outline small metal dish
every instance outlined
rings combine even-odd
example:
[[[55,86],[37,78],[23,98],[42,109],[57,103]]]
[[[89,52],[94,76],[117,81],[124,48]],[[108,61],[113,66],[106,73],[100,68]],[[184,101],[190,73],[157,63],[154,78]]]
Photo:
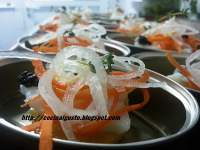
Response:
[[[105,144],[89,143],[69,141],[67,140],[54,139],[54,148],[57,149],[110,149],[126,149],[143,148],[152,145],[154,145],[175,139],[189,131],[197,122],[199,117],[199,108],[197,103],[193,96],[184,88],[175,82],[155,72],[148,70],[152,81],[162,81],[168,84],[162,88],[149,88],[151,98],[149,104],[141,110],[130,114],[132,124],[130,129],[121,139],[118,144]],[[0,61],[0,80],[1,84],[0,103],[0,132],[2,137],[0,140],[4,140],[9,139],[9,143],[17,144],[23,145],[23,148],[30,149],[37,149],[38,145],[39,135],[21,130],[20,126],[28,123],[21,120],[22,116],[27,110],[27,108],[20,108],[20,105],[23,104],[24,96],[19,91],[19,85],[16,80],[16,76],[23,71],[26,70],[32,71],[33,69],[30,61],[27,61],[19,59],[8,59]],[[140,90],[137,90],[129,95],[130,103],[132,103],[141,98]]]

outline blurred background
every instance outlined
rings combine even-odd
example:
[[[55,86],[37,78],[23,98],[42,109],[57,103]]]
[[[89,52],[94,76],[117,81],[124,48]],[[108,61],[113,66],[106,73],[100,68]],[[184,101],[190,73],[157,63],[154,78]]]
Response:
[[[110,12],[117,7],[120,7],[127,15],[131,14],[136,16],[140,16],[144,17],[148,19],[156,19],[157,16],[163,15],[169,12],[175,10],[173,11],[184,9],[188,9],[190,14],[188,19],[194,20],[198,20],[200,15],[200,0],[139,0],[0,0],[0,17],[1,21],[0,26],[0,49],[7,49],[14,45],[17,39],[24,34],[28,33],[31,30],[38,24],[54,14],[55,14],[58,9],[63,6],[69,11],[79,11],[83,10],[88,9],[94,13],[105,13]]]

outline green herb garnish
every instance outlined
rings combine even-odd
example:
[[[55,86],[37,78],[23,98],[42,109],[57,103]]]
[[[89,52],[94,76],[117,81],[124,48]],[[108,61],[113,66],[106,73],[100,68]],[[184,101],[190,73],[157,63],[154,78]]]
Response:
[[[102,63],[103,63],[105,68],[108,74],[109,73],[112,71],[112,64],[114,64],[113,58],[115,57],[110,53],[102,57]]]
[[[159,19],[158,22],[162,22],[169,19],[173,17],[180,16],[187,17],[188,15],[188,9],[184,9],[178,12],[172,12],[166,13],[168,14],[164,16]]]
[[[115,57],[110,53],[102,57],[102,62],[107,73],[110,73],[112,70],[112,64],[114,64],[113,58]],[[90,68],[90,71],[94,73],[96,73],[96,71],[95,67],[91,62],[91,60],[88,64]]]

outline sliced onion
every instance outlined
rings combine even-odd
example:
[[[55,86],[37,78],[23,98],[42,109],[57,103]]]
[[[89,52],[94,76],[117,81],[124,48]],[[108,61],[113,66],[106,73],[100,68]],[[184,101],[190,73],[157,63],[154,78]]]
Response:
[[[72,56],[76,56],[80,58],[83,58],[87,60],[91,61],[91,62],[94,66],[96,70],[96,73],[101,82],[102,82],[106,83],[107,79],[107,75],[103,65],[99,56],[95,52],[90,50],[91,49],[81,47],[73,46],[65,48],[57,55],[56,56],[53,62],[53,68],[55,69],[56,73],[60,73],[61,71],[64,72],[63,70],[63,66],[59,66],[59,64],[65,65],[65,60],[67,60]]]
[[[195,52],[190,55],[186,60],[186,67],[188,71],[192,74],[192,79],[190,80],[193,80],[200,88],[200,67],[199,69],[200,62],[193,62],[196,60],[200,61],[200,50],[199,50]]]
[[[160,87],[165,86],[165,83],[157,82],[152,82],[144,83],[138,82],[136,78],[140,77],[144,74],[145,68],[144,63],[140,60],[136,58],[132,57],[128,58],[124,57],[114,57],[114,66],[124,69],[127,74],[123,75],[108,75],[106,72],[100,56],[94,51],[88,48],[79,47],[75,46],[65,48],[58,53],[54,59],[50,70],[47,71],[41,78],[38,86],[40,94],[56,115],[62,115],[66,114],[71,116],[76,115],[80,116],[87,115],[91,116],[96,115],[109,115],[108,111],[111,106],[108,102],[108,98],[107,91],[109,85],[111,88],[128,87],[136,87],[143,88],[156,87]],[[76,95],[81,88],[88,84],[93,100],[86,110],[74,108],[74,100]],[[52,81],[55,75],[59,78],[62,77],[65,79],[67,84],[72,85],[66,92],[64,98],[64,102],[60,101],[58,97],[55,94],[52,88]],[[130,127],[130,120],[127,113],[122,120],[118,121],[114,121],[110,128],[116,128],[119,132],[123,132],[127,131]],[[66,122],[60,121],[63,130],[68,139],[75,139],[75,137],[72,128],[73,121],[68,121]],[[91,62],[95,69],[96,73],[94,73],[91,71],[87,62]],[[119,102],[117,105],[117,109],[121,108],[126,104],[123,102]],[[127,94],[123,95],[121,99],[127,99]],[[80,63],[80,60],[84,60],[84,62]],[[124,126],[124,121],[126,121],[126,126]],[[77,75],[72,74],[77,72]],[[86,65],[83,63],[86,62]]]
[[[168,20],[163,23],[156,26],[155,27],[150,29],[143,33],[143,35],[161,34],[172,34],[170,33],[174,34],[175,33],[181,36],[182,35],[195,35],[199,33],[199,31],[192,27],[186,25],[180,24],[175,21],[175,18],[171,18],[173,19]]]
[[[52,81],[55,73],[51,70],[48,70],[41,78],[39,82],[38,87],[40,94],[44,99],[46,102],[52,109],[56,114],[61,114],[65,113],[65,114],[73,116],[73,115],[78,114],[81,116],[86,115],[94,115],[98,113],[90,111],[89,111],[78,109],[73,109],[73,110],[68,107],[68,106],[62,104],[64,103],[60,101],[60,100],[55,94],[52,88]]]
[[[94,104],[96,108],[97,112],[99,112],[100,115],[108,115],[108,111],[107,104],[108,100],[107,98],[106,100],[107,96],[105,97],[104,93],[106,92],[104,88],[101,85],[99,78],[98,79],[97,75],[95,75],[91,77],[87,84],[89,85],[90,91],[93,98]]]
[[[96,41],[100,40],[101,36],[106,34],[106,30],[103,26],[96,24],[92,24],[88,26],[82,26],[84,27],[77,26],[77,27],[73,29],[73,33],[74,32],[76,36],[82,37],[92,40],[94,42],[98,42]]]
[[[64,102],[69,108],[73,109],[74,105],[74,100],[76,95],[79,91],[85,84],[86,83],[82,80],[77,80],[79,81],[75,81],[77,82],[71,86],[65,93],[64,98]]]
[[[53,68],[56,72],[58,75],[68,74],[68,72],[66,74],[65,64],[67,67],[67,71],[75,71],[76,73],[81,74],[78,76],[82,79],[79,80],[83,80],[87,81],[86,86],[88,84],[90,88],[91,94],[93,98],[97,112],[101,114],[108,114],[107,105],[107,75],[105,71],[104,67],[99,56],[93,51],[87,48],[73,46],[71,47],[66,48],[58,54],[55,58],[53,62]],[[90,71],[91,70],[81,68],[79,63],[79,66],[76,61],[70,60],[71,56],[72,58],[74,56],[75,58],[75,56],[81,59],[84,59],[91,62],[94,65],[96,72],[95,74]],[[65,102],[69,101],[70,105],[70,107],[73,107],[73,99],[78,91],[79,90],[75,90],[71,89],[71,91],[65,95],[67,97],[66,98]],[[98,93],[95,93],[97,92],[93,90],[97,88]],[[76,88],[80,88],[80,86],[76,86]]]
[[[140,60],[136,58],[132,57],[126,58],[128,57],[115,57],[116,63],[119,62],[118,65],[119,63],[126,69],[133,69],[130,72],[125,75],[108,75],[108,79],[111,80],[127,80],[132,79],[138,77],[140,77],[144,72],[145,68],[145,64]],[[139,66],[134,65],[133,63],[137,63]]]
[[[166,86],[166,83],[164,82],[158,82],[142,83],[137,81],[131,80],[130,81],[124,80],[119,81],[113,80],[109,80],[109,84],[113,86],[114,87],[128,87],[143,88],[151,88],[149,87],[154,88],[162,87]]]

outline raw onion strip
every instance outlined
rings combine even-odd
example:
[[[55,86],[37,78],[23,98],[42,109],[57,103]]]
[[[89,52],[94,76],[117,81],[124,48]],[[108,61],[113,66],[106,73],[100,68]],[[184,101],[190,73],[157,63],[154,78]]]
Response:
[[[200,78],[199,80],[200,74],[200,67],[199,69],[200,65],[200,62],[195,62],[194,64],[194,61],[200,58],[200,50],[199,50],[195,52],[190,55],[186,60],[186,67],[191,74],[192,76],[192,78],[191,78],[198,86],[200,89]],[[198,61],[200,61],[199,59]]]

